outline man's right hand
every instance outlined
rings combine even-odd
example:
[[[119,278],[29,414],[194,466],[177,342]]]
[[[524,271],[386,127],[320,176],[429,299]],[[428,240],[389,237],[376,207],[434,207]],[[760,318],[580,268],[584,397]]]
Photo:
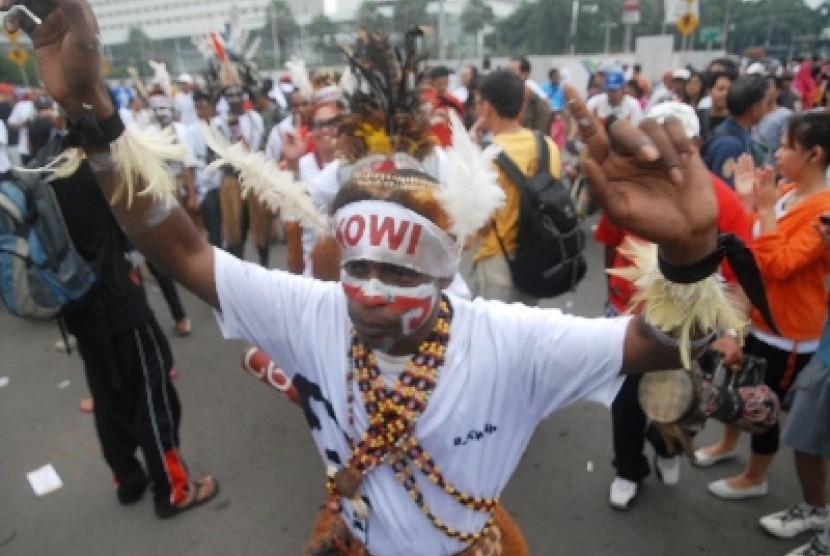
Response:
[[[16,9],[7,14],[4,24],[8,31],[24,30],[31,38],[39,71],[49,95],[66,110],[70,120],[78,120],[83,113],[85,105],[90,106],[96,118],[102,120],[112,115],[114,108],[101,78],[102,48],[96,19],[86,0],[0,0],[0,9],[7,11],[18,5],[24,5],[41,19],[42,23],[38,25],[22,10]]]

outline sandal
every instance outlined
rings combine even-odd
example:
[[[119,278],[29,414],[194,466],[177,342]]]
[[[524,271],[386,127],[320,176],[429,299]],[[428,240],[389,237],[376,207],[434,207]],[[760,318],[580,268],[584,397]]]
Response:
[[[174,331],[177,336],[181,337],[185,337],[190,335],[192,331],[192,324],[190,318],[185,317],[174,324]]]
[[[156,506],[156,514],[161,519],[167,519],[175,516],[185,511],[195,508],[208,502],[216,497],[219,492],[219,483],[213,476],[207,476],[188,485],[188,499],[177,505],[169,504]]]

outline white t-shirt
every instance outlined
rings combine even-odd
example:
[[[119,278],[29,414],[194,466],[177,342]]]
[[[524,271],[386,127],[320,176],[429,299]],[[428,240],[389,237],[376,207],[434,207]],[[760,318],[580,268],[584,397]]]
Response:
[[[187,158],[186,165],[194,169],[194,185],[199,205],[201,204],[207,194],[211,191],[220,187],[222,175],[222,171],[207,171],[206,167],[212,160],[211,153],[202,134],[200,123],[196,122],[186,128],[183,141],[187,146]],[[218,130],[224,137],[229,138],[230,133],[218,115],[211,120],[211,127]]]
[[[18,132],[18,152],[22,155],[31,155],[28,136],[28,124],[37,116],[33,101],[24,99],[17,102],[14,106],[7,120],[8,126],[17,126]]]
[[[11,164],[7,151],[8,143],[8,132],[6,127],[2,120],[0,120],[0,172],[4,173],[10,170]]]
[[[538,422],[553,411],[584,399],[610,405],[619,389],[624,337],[629,318],[589,319],[567,315],[555,309],[541,309],[480,299],[471,302],[450,296],[453,314],[445,363],[426,409],[417,423],[416,434],[421,446],[431,455],[447,481],[462,492],[490,498],[500,495],[518,464]],[[355,387],[354,430],[350,428],[346,375],[349,366],[350,324],[345,295],[339,283],[319,281],[243,262],[216,248],[215,252],[215,279],[222,312],[215,313],[224,338],[241,338],[264,349],[292,377],[325,467],[347,463],[350,451],[345,435],[356,439],[368,426],[367,416]],[[366,522],[356,521],[351,503],[343,501],[343,516],[352,533],[373,553],[386,556],[449,555],[464,550],[464,545],[444,535],[430,523],[396,479],[390,467],[385,464],[368,473],[360,492],[372,510]],[[449,526],[469,533],[482,529],[487,515],[467,509],[414,469],[414,475],[430,511]]]
[[[590,98],[587,102],[586,106],[590,112],[600,119],[604,120],[613,115],[620,119],[626,119],[630,121],[632,125],[637,126],[643,118],[643,113],[638,101],[629,95],[624,95],[619,106],[612,106],[609,101],[606,93],[601,93]]]
[[[282,135],[289,131],[294,130],[293,116],[289,115],[271,129],[266,142],[265,150],[265,154],[268,159],[278,162],[282,160],[282,154],[283,142]]]
[[[175,113],[178,117],[178,121],[185,125],[190,125],[196,122],[198,118],[192,93],[187,93],[180,91],[173,96],[173,106]]]

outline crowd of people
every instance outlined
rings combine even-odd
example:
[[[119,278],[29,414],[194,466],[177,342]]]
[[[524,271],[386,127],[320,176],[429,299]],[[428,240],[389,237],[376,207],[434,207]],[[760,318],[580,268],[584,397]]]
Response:
[[[528,548],[498,499],[539,420],[574,401],[593,400],[611,406],[613,478],[608,503],[628,511],[651,468],[643,451],[646,438],[655,446],[655,473],[667,486],[680,482],[680,449],[648,421],[636,396],[641,372],[681,367],[677,340],[631,307],[646,304],[629,280],[609,274],[606,318],[580,318],[535,308],[541,301],[514,285],[508,260],[516,249],[521,200],[520,187],[489,162],[467,165],[461,154],[501,150],[528,176],[538,169],[536,131],[546,136],[551,174],[564,180],[583,172],[602,210],[594,238],[605,246],[605,267],[622,272],[638,264],[624,244],[657,245],[665,277],[696,273],[722,233],[730,233],[750,247],[764,283],[771,317],[757,304],[737,268],[720,265],[727,302],[717,310],[734,313],[746,326],[697,330],[689,348],[695,356],[716,349],[730,369],[749,355],[766,359],[765,384],[790,412],[782,424],[755,430],[745,471],[708,485],[713,496],[734,501],[768,494],[766,473],[782,441],[794,450],[802,501],[759,520],[764,531],[786,539],[813,530],[819,534],[790,555],[830,555],[826,457],[830,457],[830,351],[826,277],[830,265],[830,188],[830,67],[817,55],[781,66],[716,58],[705,68],[672,68],[652,84],[637,65],[607,67],[590,76],[584,100],[554,67],[542,85],[532,81],[529,60],[516,56],[505,68],[445,67],[382,66],[395,61],[385,39],[366,35],[344,71],[308,70],[299,62],[280,80],[245,80],[246,71],[220,71],[207,78],[182,72],[173,82],[162,73],[103,88],[93,63],[77,76],[50,70],[79,54],[58,48],[39,58],[45,89],[24,91],[0,84],[0,171],[6,179],[91,110],[100,127],[121,129],[105,143],[80,143],[88,160],[74,176],[54,182],[74,240],[92,262],[104,251],[113,264],[104,268],[95,302],[66,320],[78,340],[94,402],[96,428],[122,504],[135,503],[152,484],[157,515],[166,518],[212,500],[220,489],[215,477],[191,478],[179,452],[179,404],[172,382],[173,354],[148,305],[130,251],[141,250],[169,303],[177,335],[191,329],[173,284],[177,281],[215,309],[223,336],[248,340],[276,362],[305,413],[327,471],[329,496],[305,552],[311,554],[439,554],[526,554]],[[142,195],[107,206],[118,187],[108,149],[127,129],[169,139],[186,153],[168,167],[179,209]],[[324,233],[303,210],[285,210],[246,190],[245,176],[225,148],[239,144],[268,171],[289,174],[317,213],[332,218],[333,234]],[[695,465],[708,466],[738,456],[739,423],[760,410],[756,399],[736,399],[736,419],[725,421],[722,440],[690,453]],[[445,439],[461,422],[484,428],[484,440],[455,450]],[[21,24],[35,37],[64,7],[37,5],[43,24]],[[83,39],[91,32],[88,20],[73,18],[58,34]],[[286,242],[285,272],[274,272],[269,254],[275,241]],[[458,273],[462,252],[473,262],[470,276]],[[378,73],[391,81],[372,90]]]

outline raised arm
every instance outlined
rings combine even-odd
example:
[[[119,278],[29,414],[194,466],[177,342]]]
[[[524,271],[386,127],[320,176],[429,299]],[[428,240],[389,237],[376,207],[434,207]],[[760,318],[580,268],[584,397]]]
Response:
[[[119,185],[110,145],[123,134],[123,126],[101,75],[102,49],[96,20],[87,0],[0,0],[2,10],[9,11],[5,20],[6,29],[13,30],[21,28],[30,35],[38,67],[48,93],[66,110],[69,122],[88,138],[82,145],[104,195],[113,200],[112,211],[137,248],[169,276],[179,282],[209,304],[218,308],[218,301],[213,272],[213,250],[197,231],[185,213],[175,204],[146,195],[136,195],[131,203],[125,196],[113,199]],[[42,21],[38,22],[16,5],[23,5]]]
[[[663,126],[648,117],[636,128],[625,120],[616,120],[606,130],[592,116],[574,88],[566,87],[566,93],[570,107],[590,154],[584,164],[594,196],[602,206],[606,217],[622,229],[657,245],[661,269],[674,281],[666,288],[656,287],[648,295],[660,290],[668,297],[698,296],[694,290],[718,265],[701,263],[717,250],[717,202],[708,171],[686,136],[679,120],[670,117]],[[706,338],[717,319],[696,319],[684,325],[682,303],[675,303],[679,299],[663,299],[658,311],[647,311],[633,319],[627,333],[624,348],[623,373],[636,373],[649,370],[679,368],[681,364],[676,338],[688,334],[693,353],[702,338]],[[669,281],[661,274],[657,277],[663,285]],[[668,304],[673,306],[673,314],[666,316]]]

